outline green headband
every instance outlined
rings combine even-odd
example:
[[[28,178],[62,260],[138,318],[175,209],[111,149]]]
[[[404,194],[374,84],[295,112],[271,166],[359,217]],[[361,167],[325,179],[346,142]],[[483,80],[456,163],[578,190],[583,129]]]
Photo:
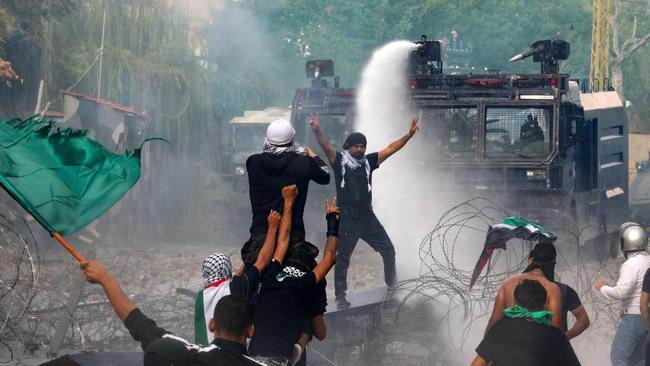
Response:
[[[528,319],[536,323],[550,326],[553,314],[551,311],[544,311],[544,310],[532,312],[525,308],[517,305],[510,307],[503,310],[504,316],[512,319],[517,318],[521,318]]]

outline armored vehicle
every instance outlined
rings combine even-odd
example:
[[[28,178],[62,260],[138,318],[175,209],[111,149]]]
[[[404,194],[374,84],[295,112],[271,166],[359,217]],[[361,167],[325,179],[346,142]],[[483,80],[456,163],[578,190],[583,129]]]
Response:
[[[570,219],[574,228],[584,229],[585,241],[613,231],[628,217],[627,140],[627,122],[622,103],[616,91],[589,90],[559,71],[559,61],[570,57],[569,43],[559,40],[544,40],[533,43],[530,49],[515,56],[510,61],[517,61],[530,56],[542,66],[540,74],[515,74],[496,72],[481,74],[444,74],[441,66],[440,43],[422,37],[411,57],[409,80],[412,106],[420,115],[422,125],[431,127],[422,130],[431,144],[430,163],[444,170],[455,183],[489,197],[497,197],[511,212],[548,222],[552,218],[564,221]]]

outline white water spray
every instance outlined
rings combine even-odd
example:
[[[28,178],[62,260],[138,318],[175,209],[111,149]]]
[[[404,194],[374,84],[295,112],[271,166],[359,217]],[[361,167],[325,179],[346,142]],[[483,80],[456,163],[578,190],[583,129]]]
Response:
[[[356,128],[367,136],[369,145],[369,151],[374,151],[383,147],[386,142],[396,138],[408,128],[407,121],[403,120],[409,117],[405,109],[408,105],[407,96],[407,87],[406,69],[410,52],[418,46],[410,41],[394,41],[376,50],[363,72],[356,102],[358,115]]]
[[[424,148],[434,141],[428,141],[424,134],[417,133],[404,148],[389,159],[373,175],[373,208],[391,238],[396,250],[398,281],[420,276],[420,264],[419,249],[421,241],[429,231],[433,229],[439,216],[454,201],[452,189],[448,186],[443,189],[432,182],[438,178],[439,173],[420,162],[428,160],[422,156],[428,150]],[[363,72],[356,101],[357,113],[356,129],[366,135],[368,140],[368,153],[379,151],[408,132],[412,118],[417,116],[417,112],[411,110],[408,95],[408,83],[407,70],[409,55],[418,45],[407,41],[394,41],[375,51]],[[480,251],[478,247],[476,254],[465,256],[467,263],[461,263],[470,267]],[[471,352],[467,354],[459,354],[457,361],[466,365]],[[481,332],[484,325],[478,325],[477,333]],[[479,339],[471,339],[472,344],[478,344]],[[421,122],[420,128],[424,130],[428,127]],[[461,325],[463,320],[453,319]]]

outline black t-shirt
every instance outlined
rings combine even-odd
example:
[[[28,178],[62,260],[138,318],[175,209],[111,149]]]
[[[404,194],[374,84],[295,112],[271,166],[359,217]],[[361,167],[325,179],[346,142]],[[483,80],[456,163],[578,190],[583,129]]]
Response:
[[[569,311],[573,311],[581,305],[582,305],[578,295],[574,289],[567,285],[559,282],[555,282],[561,290],[562,307],[561,311],[563,316],[562,323],[562,328],[565,332],[568,331],[568,323],[567,319]]]
[[[144,358],[144,366],[151,366],[174,365],[178,366],[201,365],[226,365],[241,366],[262,365],[248,356],[245,345],[221,339],[216,339],[209,345],[205,347],[191,343],[179,337],[174,336],[164,329],[157,326],[155,322],[143,314],[137,308],[129,313],[124,323],[134,340],[140,342],[145,353]]]
[[[309,180],[313,180],[319,184],[326,185],[330,182],[329,169],[325,163],[317,156],[313,158],[293,152],[285,152],[278,154],[263,153],[253,155],[248,158],[246,164],[249,181],[249,192],[253,218],[250,230],[251,235],[265,234],[268,229],[267,219],[270,210],[283,211],[283,200],[280,192],[284,186],[296,184],[299,192],[293,208],[292,221],[292,236],[305,237],[303,218],[303,213],[308,191]]]
[[[316,279],[314,273],[310,271],[305,273],[302,277],[284,277],[282,281],[278,280],[278,275],[283,269],[282,265],[273,260],[262,275],[260,292],[254,318],[255,331],[249,346],[250,354],[268,357],[280,357],[291,358],[293,346],[297,341],[304,324],[308,311],[308,303],[307,299],[316,286]]]
[[[371,153],[366,155],[370,170],[369,174],[367,174],[365,166],[361,166],[357,168],[353,169],[346,167],[345,172],[345,183],[343,188],[340,187],[343,179],[342,162],[343,154],[337,151],[335,160],[332,166],[335,178],[337,194],[337,203],[341,210],[356,213],[363,213],[368,211],[372,211],[372,192],[368,190],[369,183],[372,186],[372,172],[379,167],[378,162],[378,153]]]
[[[260,276],[259,270],[253,265],[245,265],[243,273],[239,275],[233,276],[229,286],[231,294],[237,294],[248,298],[251,303],[255,304],[258,287],[259,286]]]
[[[554,327],[535,323],[521,318],[511,319],[505,318],[500,320],[492,327],[475,351],[487,362],[493,361],[492,366],[571,366],[580,364],[567,338],[562,331]]]
[[[326,312],[327,304],[327,296],[326,292],[327,282],[324,278],[311,290],[308,300],[307,307],[307,312],[306,317],[310,322],[313,317],[324,314]]]

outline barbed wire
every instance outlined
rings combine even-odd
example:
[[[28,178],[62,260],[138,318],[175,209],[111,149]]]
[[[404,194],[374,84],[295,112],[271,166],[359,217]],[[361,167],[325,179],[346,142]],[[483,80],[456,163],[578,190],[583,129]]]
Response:
[[[13,361],[15,353],[6,339],[19,336],[23,333],[23,320],[37,292],[39,276],[39,255],[33,233],[24,219],[15,212],[12,208],[5,204],[1,204],[0,225],[0,270],[0,340],[1,348],[7,351],[0,353],[0,363],[9,363]]]
[[[473,333],[472,340],[480,339],[492,309],[494,299],[501,285],[508,277],[522,272],[526,266],[528,254],[535,243],[518,239],[509,240],[506,250],[495,250],[488,264],[473,287],[469,288],[473,267],[480,255],[489,225],[497,223],[511,214],[495,202],[487,198],[476,197],[456,205],[442,214],[431,231],[422,240],[419,247],[420,273],[418,277],[400,282],[388,292],[387,299],[393,299],[383,303],[375,328],[376,333],[368,338],[380,339],[381,347],[385,348],[387,343],[394,347],[396,342],[404,349],[391,351],[393,362],[413,362],[413,356],[426,363],[435,361],[452,362],[453,354],[475,348],[477,344],[468,344],[468,340]],[[595,340],[611,339],[618,317],[618,303],[607,299],[591,289],[598,278],[604,278],[615,281],[620,260],[612,259],[607,255],[598,256],[596,251],[584,249],[579,240],[585,228],[579,230],[562,223],[562,218],[538,223],[557,234],[558,239],[555,243],[558,254],[558,263],[556,267],[556,279],[573,287],[577,292],[591,319],[591,327],[579,337],[580,345],[597,348],[600,343]],[[426,318],[431,322],[424,329],[416,330]],[[382,353],[371,346],[369,353]],[[420,351],[413,351],[418,343],[422,344]]]

